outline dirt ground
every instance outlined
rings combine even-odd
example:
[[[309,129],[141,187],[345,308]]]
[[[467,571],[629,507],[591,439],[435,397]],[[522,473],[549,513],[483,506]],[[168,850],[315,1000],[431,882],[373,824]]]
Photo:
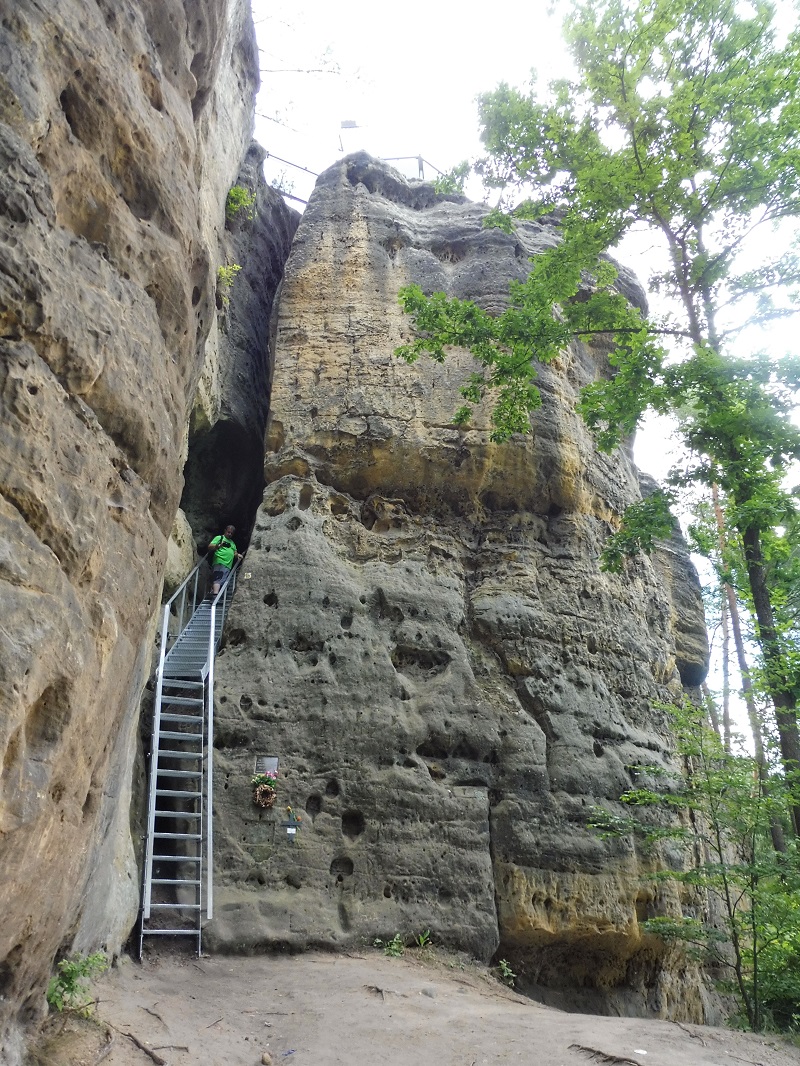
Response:
[[[159,955],[138,963],[124,959],[96,984],[97,1023],[68,1019],[64,1031],[43,1048],[37,1062],[47,1066],[141,1066],[161,1062],[174,1066],[317,1066],[480,1066],[521,1063],[537,1066],[586,1066],[587,1062],[653,1066],[800,1066],[800,1049],[778,1038],[665,1022],[571,1014],[531,1002],[507,988],[482,969],[432,950],[421,957],[390,958],[368,948],[361,955],[312,954],[285,956],[191,958]]]

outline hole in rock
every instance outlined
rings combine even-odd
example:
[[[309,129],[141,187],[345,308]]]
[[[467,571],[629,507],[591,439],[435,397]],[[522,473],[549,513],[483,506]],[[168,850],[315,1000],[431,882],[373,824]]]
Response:
[[[23,944],[18,944],[11,950],[0,965],[0,997],[4,1000],[8,998],[8,994],[13,987],[15,975],[19,970],[24,957],[24,949]]]
[[[354,865],[352,860],[346,856],[338,856],[332,861],[329,871],[331,875],[337,875],[341,877],[353,875],[354,869]]]
[[[383,894],[384,898],[390,899],[392,896],[392,890],[390,885],[385,884],[383,888]]]
[[[457,262],[465,258],[467,251],[467,245],[465,241],[438,241],[431,244],[431,251],[436,258],[442,262]]]
[[[372,608],[374,614],[381,619],[387,619],[395,624],[399,624],[404,621],[404,614],[400,607],[395,604],[391,604],[382,588],[377,588],[374,594]]]
[[[343,813],[342,818],[342,833],[353,841],[365,831],[365,819],[361,812],[353,810],[348,810]]]
[[[601,757],[604,753],[604,748],[600,742],[596,738],[593,742],[593,752],[596,757]]]
[[[332,779],[327,782],[325,790],[326,795],[333,797],[340,795],[340,787],[338,781]]]
[[[312,500],[313,494],[312,486],[308,485],[304,485],[300,492],[298,505],[301,510],[307,510]]]
[[[45,744],[51,744],[57,741],[71,718],[72,710],[69,703],[69,690],[65,679],[60,679],[44,690],[29,712],[25,724],[25,736],[28,747],[35,748]]]
[[[263,603],[268,606],[273,608],[277,608],[279,602],[277,595],[274,590],[264,596]]]
[[[418,647],[401,644],[397,644],[392,650],[390,657],[393,665],[397,671],[411,677],[430,678],[444,672],[450,661],[450,656],[443,650]]]
[[[324,646],[324,641],[311,635],[303,634],[297,632],[294,637],[289,646],[292,651],[305,653],[310,652],[322,653]]]
[[[431,732],[424,742],[417,747],[416,752],[417,754],[427,758],[440,759],[447,759],[449,756],[449,739],[441,734]]]
[[[313,794],[308,797],[305,806],[305,810],[313,820],[321,811],[322,803],[321,796],[318,794]]]

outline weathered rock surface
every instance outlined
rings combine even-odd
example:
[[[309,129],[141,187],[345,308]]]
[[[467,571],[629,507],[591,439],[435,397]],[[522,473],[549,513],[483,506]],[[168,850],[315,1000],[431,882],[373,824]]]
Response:
[[[25,1021],[39,1012],[50,966],[58,947],[119,949],[136,915],[139,888],[128,824],[139,695],[149,666],[151,616],[158,599],[167,542],[180,495],[187,420],[215,313],[215,274],[226,196],[248,147],[258,66],[249,5],[243,0],[64,0],[56,5],[19,0],[1,5],[0,34],[0,599],[0,838],[0,1042],[13,1062],[17,1038],[14,1019]]]
[[[702,678],[707,653],[698,583],[679,540],[617,577],[600,572],[598,554],[624,507],[639,496],[638,475],[627,454],[600,455],[573,408],[579,387],[609,370],[603,351],[577,346],[539,375],[543,401],[530,437],[494,446],[484,416],[466,430],[450,424],[471,359],[457,352],[443,365],[406,366],[391,354],[411,328],[396,302],[399,287],[412,281],[493,307],[502,306],[510,279],[524,276],[528,257],[557,239],[546,225],[525,224],[514,237],[480,227],[485,208],[405,180],[361,154],[323,173],[295,238],[277,309],[274,379],[265,469],[268,482],[217,669],[217,898],[208,943],[251,952],[265,946],[347,945],[430,929],[438,941],[509,959],[528,988],[546,986],[595,1008],[699,1019],[707,1010],[701,985],[640,931],[641,918],[681,907],[673,889],[641,887],[641,857],[619,843],[604,842],[589,827],[593,804],[612,804],[631,781],[629,766],[668,760],[669,730],[654,701],[675,699]],[[249,781],[256,755],[280,756],[279,803],[263,813],[251,803]],[[287,834],[288,806],[303,818],[296,833]],[[622,276],[629,296],[642,299],[633,277]]]

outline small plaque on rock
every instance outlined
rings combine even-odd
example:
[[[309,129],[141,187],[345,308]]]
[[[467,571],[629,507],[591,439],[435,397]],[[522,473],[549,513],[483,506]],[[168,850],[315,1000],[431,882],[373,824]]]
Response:
[[[254,774],[277,773],[278,767],[278,757],[268,756],[256,756],[254,767]]]

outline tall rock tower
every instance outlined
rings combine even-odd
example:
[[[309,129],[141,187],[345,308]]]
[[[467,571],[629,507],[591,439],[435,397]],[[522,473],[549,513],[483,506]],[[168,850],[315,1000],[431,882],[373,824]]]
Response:
[[[599,553],[625,507],[641,495],[630,453],[599,454],[574,408],[580,387],[610,370],[603,349],[576,345],[539,374],[543,402],[528,437],[493,445],[485,417],[464,429],[451,425],[472,357],[456,351],[444,365],[406,366],[392,354],[411,329],[396,300],[399,287],[412,282],[500,310],[511,280],[524,278],[529,258],[558,239],[548,224],[523,223],[513,236],[481,227],[486,208],[405,180],[385,165],[357,154],[322,174],[294,241],[276,314],[272,395],[265,464],[267,485],[218,669],[217,915],[210,936],[226,947],[344,945],[430,929],[434,940],[490,957],[508,957],[529,988],[547,989],[561,1003],[697,1019],[705,1012],[701,985],[639,927],[642,918],[682,907],[675,889],[645,884],[643,861],[630,847],[602,840],[590,826],[594,805],[613,804],[632,781],[631,766],[669,760],[670,733],[657,703],[678,700],[705,677],[707,647],[699,587],[679,536],[617,577],[600,572]],[[279,758],[279,797],[272,812],[251,804],[250,779],[259,755]],[[634,279],[623,272],[620,283],[633,301],[644,299]]]

